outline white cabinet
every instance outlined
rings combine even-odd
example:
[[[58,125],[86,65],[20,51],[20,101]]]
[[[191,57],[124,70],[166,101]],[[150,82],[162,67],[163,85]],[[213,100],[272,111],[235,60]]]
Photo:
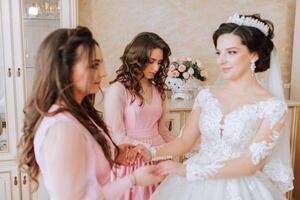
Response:
[[[0,200],[17,200],[21,199],[28,200],[45,200],[49,198],[41,180],[39,189],[36,193],[32,193],[30,186],[30,182],[27,174],[22,173],[18,168],[17,157],[17,146],[19,139],[22,134],[23,120],[23,109],[25,104],[26,98],[30,93],[35,69],[34,65],[38,46],[45,37],[47,35],[55,29],[62,27],[75,27],[77,22],[77,0],[1,0],[0,3]]]
[[[170,120],[169,130],[173,132],[174,134],[179,135],[181,130],[188,118],[190,114],[193,103],[193,100],[189,100],[185,101],[181,100],[169,100],[168,107],[169,105],[169,122]]]

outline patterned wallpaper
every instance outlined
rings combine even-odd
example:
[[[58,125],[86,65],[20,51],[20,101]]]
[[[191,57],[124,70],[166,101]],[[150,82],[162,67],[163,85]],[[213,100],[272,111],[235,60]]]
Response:
[[[295,8],[296,0],[200,0],[192,0],[186,1],[172,0],[79,0],[79,24],[89,27],[93,32],[96,38],[100,43],[104,57],[109,76],[104,83],[104,85],[115,76],[114,72],[120,64],[119,58],[122,54],[125,47],[137,33],[144,31],[150,31],[158,33],[171,47],[173,57],[191,57],[195,59],[199,59],[208,66],[209,74],[209,78],[208,83],[213,82],[218,76],[219,72],[216,63],[215,52],[211,38],[212,34],[219,24],[226,21],[227,17],[236,12],[246,14],[260,13],[263,18],[269,19],[274,23],[275,29],[275,35],[274,42],[277,47],[282,67],[282,74],[285,82],[289,82],[292,56],[292,49]]]

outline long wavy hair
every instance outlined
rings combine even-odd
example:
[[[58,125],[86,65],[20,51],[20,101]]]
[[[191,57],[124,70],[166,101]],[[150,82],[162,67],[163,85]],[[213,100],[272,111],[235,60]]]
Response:
[[[46,116],[53,116],[62,112],[68,112],[78,120],[90,133],[101,147],[107,160],[108,160],[111,166],[114,162],[109,142],[101,132],[104,132],[114,145],[116,150],[116,156],[118,153],[118,149],[111,139],[107,127],[100,116],[101,113],[96,110],[93,105],[94,101],[94,94],[86,96],[80,104],[74,98],[72,90],[73,84],[71,78],[73,67],[80,58],[84,55],[88,55],[89,62],[89,66],[92,66],[92,60],[95,54],[95,47],[99,46],[89,29],[80,26],[75,29],[59,29],[48,35],[39,47],[36,63],[36,75],[34,80],[32,93],[30,98],[24,109],[25,118],[24,119],[23,134],[18,146],[20,155],[19,162],[19,167],[23,170],[25,170],[36,185],[36,190],[38,187],[38,177],[40,170],[34,152],[34,137],[42,119]],[[54,112],[49,113],[48,111],[52,105],[58,101],[62,101],[64,105]],[[92,121],[93,120],[102,130],[98,129]]]
[[[165,82],[170,62],[169,57],[171,53],[170,47],[168,45],[161,37],[154,33],[150,32],[141,32],[127,45],[121,58],[122,64],[116,72],[117,74],[116,78],[110,82],[110,84],[118,81],[123,84],[125,88],[129,91],[132,97],[131,103],[135,101],[136,95],[141,101],[142,106],[144,102],[144,98],[141,94],[142,88],[140,81],[144,76],[143,72],[147,63],[150,61],[151,51],[157,48],[162,50],[163,54],[163,60],[161,65],[159,69],[152,80],[149,80],[153,83],[160,93],[162,100],[166,98],[165,92],[166,88]]]

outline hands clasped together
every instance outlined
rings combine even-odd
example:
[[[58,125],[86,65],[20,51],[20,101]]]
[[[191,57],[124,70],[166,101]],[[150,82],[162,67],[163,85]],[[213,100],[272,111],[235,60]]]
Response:
[[[170,174],[174,174],[182,176],[185,176],[186,171],[185,170],[185,165],[171,160],[162,161],[155,165],[150,165],[144,166],[136,170],[133,174],[135,178],[135,184],[140,185],[147,185],[156,183],[162,181],[166,176]],[[116,162],[120,165],[132,166],[137,160],[142,159],[146,162],[150,162],[152,158],[151,154],[148,149],[144,146],[140,144],[136,145],[128,144],[120,144],[119,147],[119,154],[116,160]]]

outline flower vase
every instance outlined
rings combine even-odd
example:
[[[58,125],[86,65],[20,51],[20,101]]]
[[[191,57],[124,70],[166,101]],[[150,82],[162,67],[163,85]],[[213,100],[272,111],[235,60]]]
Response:
[[[185,100],[189,100],[193,98],[193,96],[190,92],[190,90],[186,89],[175,89],[177,90],[172,90],[172,94],[171,99],[174,100],[180,99]]]

